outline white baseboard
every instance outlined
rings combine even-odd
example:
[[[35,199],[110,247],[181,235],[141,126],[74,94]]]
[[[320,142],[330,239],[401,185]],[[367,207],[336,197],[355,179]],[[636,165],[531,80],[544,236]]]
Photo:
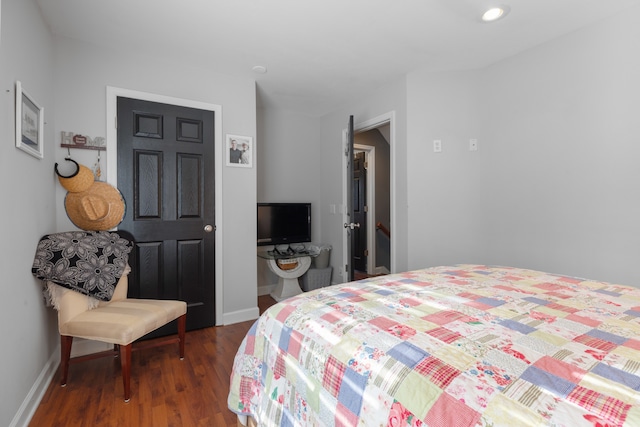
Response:
[[[228,313],[223,313],[224,325],[226,325],[257,319],[259,316],[259,309],[256,305],[256,307],[249,309],[239,310],[234,312]]]
[[[27,427],[43,396],[50,384],[57,370],[60,363],[60,347],[58,346],[47,362],[27,395],[18,411],[9,425],[9,427]],[[112,349],[113,345],[101,342],[77,338],[73,341],[71,357],[76,357],[108,350]]]
[[[53,378],[54,377],[60,362],[60,349],[58,346],[46,363],[14,417],[8,427],[28,427],[30,421],[39,405]]]
[[[277,285],[273,284],[274,285],[264,285],[258,286],[257,296],[261,296],[268,295],[272,293],[275,289]]]

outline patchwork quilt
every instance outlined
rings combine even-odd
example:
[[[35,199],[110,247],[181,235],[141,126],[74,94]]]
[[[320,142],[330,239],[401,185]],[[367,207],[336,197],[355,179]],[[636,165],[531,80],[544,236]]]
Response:
[[[459,264],[379,277],[320,289],[284,301],[270,308],[251,328],[236,354],[227,406],[235,413],[253,417],[260,426],[457,426],[590,426],[640,426],[640,289],[522,269]]]

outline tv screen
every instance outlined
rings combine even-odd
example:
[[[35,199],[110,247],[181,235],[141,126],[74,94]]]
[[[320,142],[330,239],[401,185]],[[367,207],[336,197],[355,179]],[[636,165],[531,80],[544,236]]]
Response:
[[[257,245],[274,245],[307,242],[311,242],[311,203],[258,203],[257,210]]]

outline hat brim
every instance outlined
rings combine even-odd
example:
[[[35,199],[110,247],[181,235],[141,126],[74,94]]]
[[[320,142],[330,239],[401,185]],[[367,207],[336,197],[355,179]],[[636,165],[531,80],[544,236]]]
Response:
[[[65,199],[65,208],[68,216],[72,223],[82,230],[93,231],[100,231],[109,230],[121,223],[124,217],[126,208],[124,200],[118,189],[107,183],[103,182],[94,182],[87,190],[80,192],[68,192]],[[101,197],[109,206],[108,212],[104,217],[94,221],[86,216],[82,207],[82,202],[85,197]]]

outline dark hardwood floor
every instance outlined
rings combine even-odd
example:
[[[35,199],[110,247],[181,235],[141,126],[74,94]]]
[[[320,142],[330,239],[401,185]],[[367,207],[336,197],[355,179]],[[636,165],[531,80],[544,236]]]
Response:
[[[177,344],[135,351],[132,356],[131,399],[127,404],[123,399],[123,388],[119,360],[108,357],[70,365],[67,387],[60,387],[60,371],[53,379],[30,423],[32,427],[48,426],[81,427],[120,426],[158,427],[169,426],[196,426],[237,427],[236,416],[228,410],[226,402],[233,359],[240,343],[253,322],[249,321],[228,326],[208,328],[187,332],[185,340],[185,360],[179,360]],[[261,296],[258,303],[261,313],[275,302],[270,296]]]

